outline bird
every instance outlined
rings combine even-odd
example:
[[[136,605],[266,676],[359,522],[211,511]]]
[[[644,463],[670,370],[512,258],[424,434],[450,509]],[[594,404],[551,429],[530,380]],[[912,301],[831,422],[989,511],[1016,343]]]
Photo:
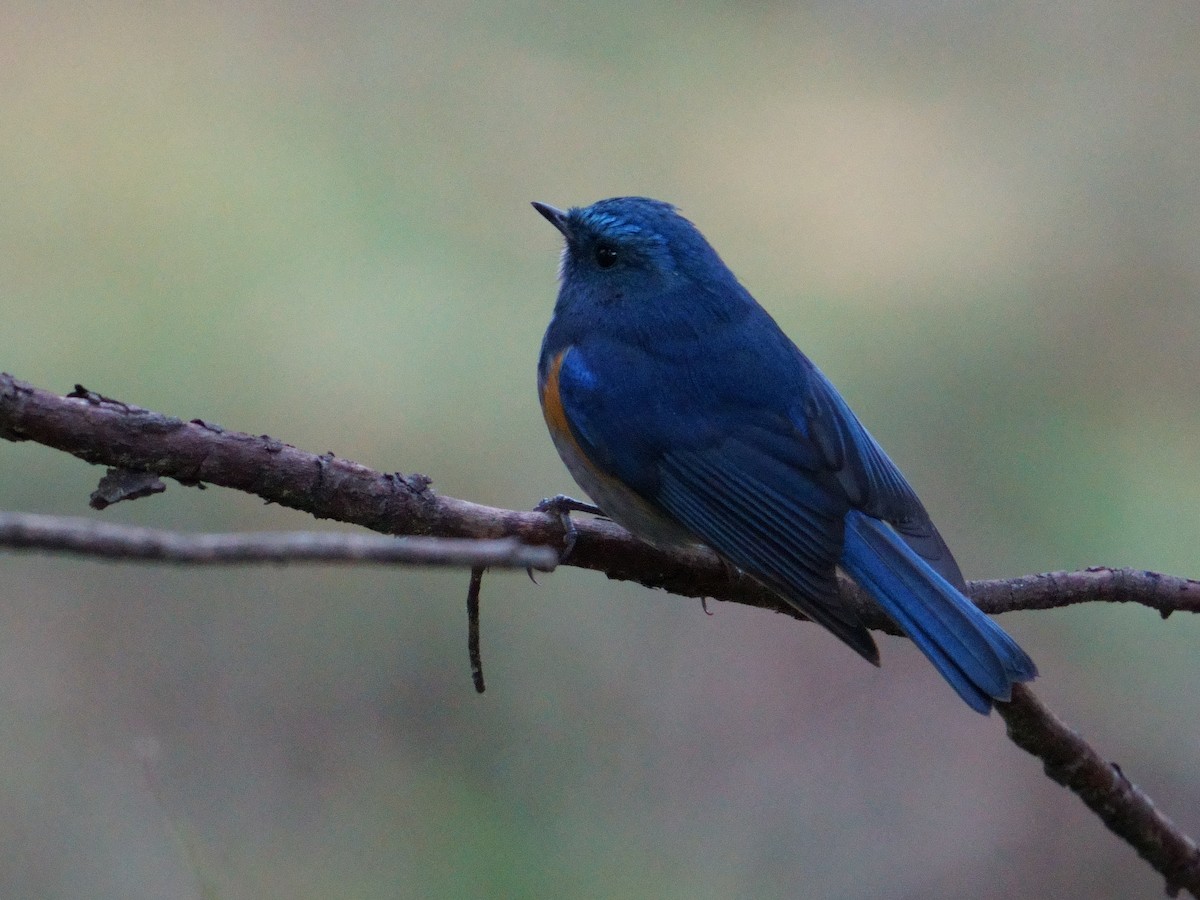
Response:
[[[657,548],[705,544],[734,569],[751,577],[878,667],[879,649],[855,610],[840,598],[836,573],[839,567],[889,615],[972,710],[988,715],[996,701],[1011,701],[1012,686],[1036,677],[1036,665],[1012,638],[967,598],[961,570],[912,487],[831,383],[741,284],[696,227],[667,202],[631,195],[562,210],[538,201],[532,204],[564,237],[557,298],[541,347],[537,375],[540,403],[553,443],[571,475],[607,517]]]

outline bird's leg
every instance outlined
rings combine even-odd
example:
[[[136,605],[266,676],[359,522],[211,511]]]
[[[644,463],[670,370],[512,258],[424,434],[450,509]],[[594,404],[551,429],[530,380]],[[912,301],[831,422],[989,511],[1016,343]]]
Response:
[[[562,494],[540,500],[534,511],[548,513],[557,517],[563,530],[563,547],[559,559],[561,563],[572,553],[577,537],[577,532],[570,516],[570,512],[583,512],[603,517],[603,511],[594,505]],[[532,580],[532,570],[527,570]]]

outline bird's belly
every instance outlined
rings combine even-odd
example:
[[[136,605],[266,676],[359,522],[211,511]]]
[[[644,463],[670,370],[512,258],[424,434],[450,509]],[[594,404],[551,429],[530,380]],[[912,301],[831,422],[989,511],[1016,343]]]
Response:
[[[586,459],[577,444],[568,436],[564,437],[552,431],[552,439],[565,465],[575,480],[608,517],[641,539],[659,547],[673,547],[693,545],[700,542],[684,528],[666,517],[645,500],[618,480],[597,468]]]

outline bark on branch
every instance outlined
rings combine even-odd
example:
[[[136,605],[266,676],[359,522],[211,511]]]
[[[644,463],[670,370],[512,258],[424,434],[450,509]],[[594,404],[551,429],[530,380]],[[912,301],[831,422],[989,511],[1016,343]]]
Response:
[[[520,544],[562,548],[566,537],[562,520],[553,514],[494,508],[436,494],[425,475],[378,472],[332,454],[312,455],[275,439],[227,430],[200,420],[185,421],[119,402],[79,387],[64,398],[0,373],[0,439],[36,441],[93,463],[175,479],[186,485],[212,484],[252,493],[268,501],[387,534],[459,538],[514,539]],[[1200,850],[1113,764],[1107,762],[1041,703],[1027,687],[1017,685],[1010,703],[997,704],[1012,741],[1042,760],[1048,775],[1078,795],[1114,833],[1132,845],[1166,880],[1168,894],[1184,889],[1200,899]],[[602,571],[613,579],[629,580],[682,595],[733,601],[799,616],[750,580],[737,578],[708,550],[698,547],[672,552],[655,550],[604,519],[574,521],[575,539],[562,563]],[[1053,573],[971,584],[969,593],[987,613],[1059,607],[1088,601],[1133,602],[1149,606],[1165,617],[1174,611],[1200,612],[1200,582],[1134,570],[1098,568],[1072,573]],[[870,628],[896,633],[894,625],[862,594],[845,582],[842,590]]]

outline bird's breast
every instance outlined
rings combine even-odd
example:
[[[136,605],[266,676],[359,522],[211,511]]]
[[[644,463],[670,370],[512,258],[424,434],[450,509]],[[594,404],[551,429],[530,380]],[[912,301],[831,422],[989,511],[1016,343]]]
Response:
[[[564,360],[573,348],[568,347],[550,358],[540,390],[541,403],[545,420],[554,445],[571,475],[606,515],[642,539],[658,546],[676,546],[695,543],[695,538],[613,474],[600,467],[590,456],[575,434],[561,392],[561,372]]]

